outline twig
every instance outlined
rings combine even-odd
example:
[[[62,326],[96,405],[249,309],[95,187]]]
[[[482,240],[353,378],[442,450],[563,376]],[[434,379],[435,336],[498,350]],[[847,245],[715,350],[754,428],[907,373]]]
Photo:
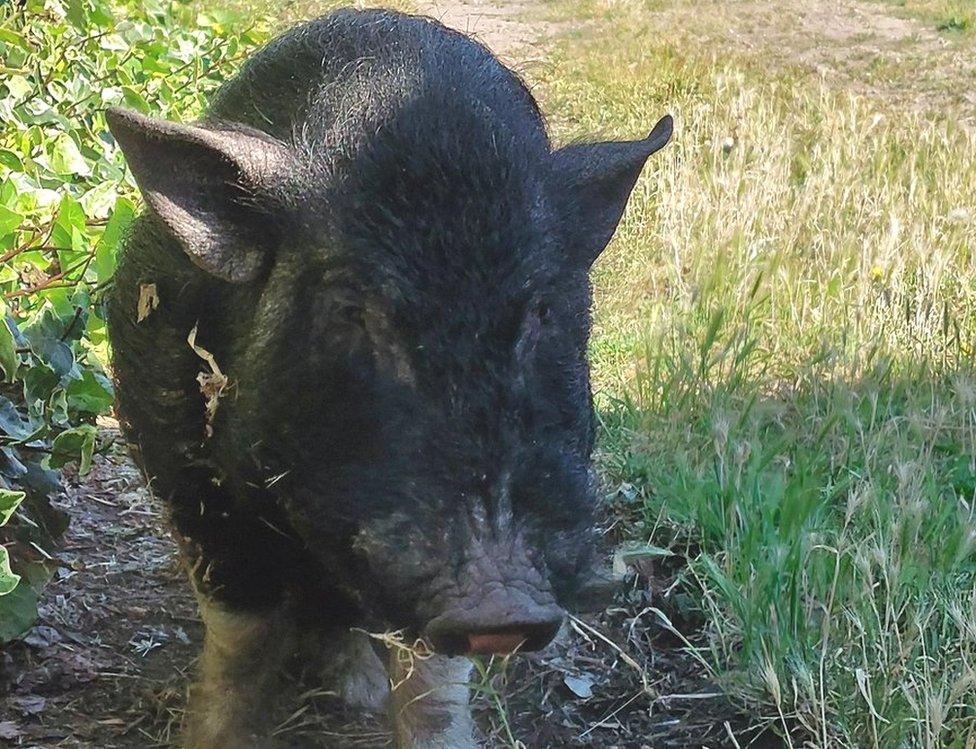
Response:
[[[63,280],[67,275],[81,268],[86,271],[94,257],[94,252],[90,252],[85,259],[50,277],[43,282],[29,288],[17,290],[4,294],[5,299],[10,299],[18,297],[28,296],[52,287],[58,282]],[[77,285],[81,280],[71,282],[63,285],[70,287]]]
[[[597,637],[608,645],[619,654],[620,658],[628,665],[638,672],[641,678],[644,693],[655,698],[656,692],[648,683],[646,671],[636,660],[610,639],[591,626],[584,622],[576,616],[570,615],[571,622],[575,628],[582,628]]]
[[[606,721],[612,718],[636,700],[641,694],[637,693],[610,713],[602,718],[597,722],[592,725],[578,737],[581,739],[585,737],[595,729],[604,725]]]

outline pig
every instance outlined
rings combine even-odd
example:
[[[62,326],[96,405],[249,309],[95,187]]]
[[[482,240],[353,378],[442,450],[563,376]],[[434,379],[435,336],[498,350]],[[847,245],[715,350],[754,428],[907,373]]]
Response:
[[[147,205],[126,238],[107,305],[120,420],[155,494],[165,502],[206,629],[199,678],[190,691],[184,742],[194,749],[272,747],[267,718],[283,664],[303,648],[333,665],[334,688],[356,706],[391,711],[397,747],[461,749],[477,746],[468,703],[469,657],[543,649],[555,636],[593,559],[596,486],[590,459],[595,434],[587,358],[591,298],[589,268],[610,240],[647,158],[670,140],[673,122],[667,115],[642,139],[624,142],[583,142],[553,149],[538,105],[524,83],[479,43],[428,18],[380,10],[346,9],[297,26],[258,51],[215,95],[202,120],[184,125],[112,107],[105,117]],[[364,632],[395,632],[400,641],[424,646],[411,663],[393,656],[388,673]]]

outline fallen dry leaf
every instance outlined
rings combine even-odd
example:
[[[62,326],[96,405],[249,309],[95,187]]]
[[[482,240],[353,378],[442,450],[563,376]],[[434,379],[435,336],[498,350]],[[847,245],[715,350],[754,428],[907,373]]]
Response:
[[[0,739],[9,740],[15,740],[24,734],[17,724],[11,721],[2,721],[0,724]]]
[[[26,644],[32,647],[39,648],[44,648],[49,647],[62,641],[62,637],[58,631],[52,627],[44,625],[37,625],[22,639]]]
[[[157,288],[155,283],[142,283],[140,287],[139,297],[137,307],[137,323],[142,321],[148,317],[150,313],[158,307],[159,303],[159,298],[157,292]]]
[[[40,695],[30,695],[16,696],[10,699],[10,704],[23,715],[34,715],[43,711],[46,705],[46,699]]]
[[[216,413],[220,398],[229,385],[229,380],[221,371],[212,353],[196,344],[197,325],[194,325],[187,338],[188,343],[194,351],[210,368],[210,372],[200,372],[197,377],[201,392],[205,400],[205,438],[211,437],[213,433],[212,424]]]

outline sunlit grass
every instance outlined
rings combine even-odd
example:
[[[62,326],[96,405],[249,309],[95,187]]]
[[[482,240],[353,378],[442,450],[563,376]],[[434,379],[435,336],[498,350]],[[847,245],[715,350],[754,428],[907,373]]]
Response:
[[[597,14],[600,31],[567,42],[546,84],[548,110],[572,113],[556,124],[563,139],[595,134],[638,137],[667,109],[677,116],[675,142],[648,166],[615,242],[596,267],[595,373],[603,422],[602,459],[609,480],[638,487],[635,510],[645,518],[645,537],[688,555],[687,586],[697,591],[707,620],[708,656],[730,693],[819,747],[965,747],[976,741],[976,375],[973,368],[976,310],[976,135],[945,118],[935,121],[745,66],[708,51],[675,50],[643,28],[639,13],[607,3],[560,7],[560,15]]]
[[[976,4],[969,0],[882,0],[904,10],[905,14],[917,18],[938,30],[947,34],[960,33],[966,33],[971,34],[976,32]]]

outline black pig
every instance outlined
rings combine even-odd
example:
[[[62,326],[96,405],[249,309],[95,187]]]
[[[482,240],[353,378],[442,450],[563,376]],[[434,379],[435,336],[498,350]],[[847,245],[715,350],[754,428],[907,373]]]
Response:
[[[579,144],[552,150],[537,104],[523,83],[479,44],[426,18],[381,11],[344,10],[294,28],[261,50],[220,90],[203,121],[184,126],[112,108],[107,119],[149,206],[128,237],[108,307],[120,414],[156,493],[166,500],[207,628],[201,679],[191,694],[186,742],[196,748],[268,746],[261,721],[282,659],[318,631],[334,665],[352,664],[340,688],[354,702],[382,705],[388,685],[374,651],[350,627],[399,631],[409,641],[422,636],[435,654],[406,668],[394,658],[392,701],[398,746],[459,748],[475,746],[467,703],[468,661],[455,656],[543,648],[555,634],[590,558],[594,496],[590,459],[594,433],[586,356],[589,321],[589,267],[610,239],[646,158],[669,141],[672,120],[666,116],[644,140]]]

